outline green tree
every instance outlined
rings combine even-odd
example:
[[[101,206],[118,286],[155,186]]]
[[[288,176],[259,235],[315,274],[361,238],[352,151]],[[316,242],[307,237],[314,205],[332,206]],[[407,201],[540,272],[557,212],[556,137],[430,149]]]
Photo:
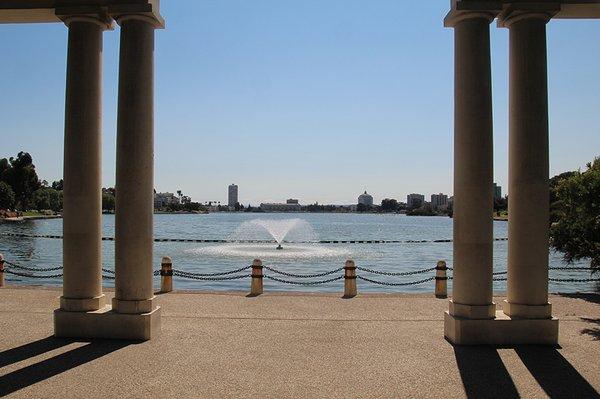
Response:
[[[387,198],[382,200],[381,205],[381,210],[384,212],[394,212],[398,210],[399,205],[397,200]]]
[[[56,190],[48,187],[36,190],[33,196],[33,204],[37,210],[51,210],[58,213],[62,208],[62,192]]]
[[[0,209],[13,209],[15,202],[15,197],[14,193],[12,189],[8,184],[4,182],[0,182]]]
[[[63,191],[64,182],[63,179],[59,179],[61,180],[55,181],[53,182],[51,186],[54,189],[59,191]]]
[[[33,164],[31,154],[24,152],[19,152],[16,158],[11,157],[8,162],[4,159],[0,160],[0,180],[10,185],[14,192],[17,208],[24,210],[34,205],[33,193],[41,187],[41,185]]]
[[[436,213],[429,203],[426,204],[418,208],[414,208],[410,210],[408,210],[406,214],[409,216],[434,216],[437,214]]]
[[[8,160],[9,159],[3,158],[1,159],[0,160],[0,179],[2,179],[2,177],[4,174],[6,170],[10,169],[11,166]]]
[[[592,268],[600,268],[600,158],[596,158],[593,163],[587,164],[587,170],[583,172],[572,172],[558,176],[553,183],[551,180],[551,218],[552,222],[550,231],[551,243],[552,247],[562,252],[565,260],[569,263],[577,260],[590,259]]]
[[[115,196],[109,192],[103,192],[102,197],[102,210],[109,211],[114,211],[115,209],[115,205],[116,201],[115,200]]]
[[[506,196],[503,198],[495,198],[493,208],[494,206],[494,212],[499,213],[503,211],[507,211],[508,209],[508,197]]]

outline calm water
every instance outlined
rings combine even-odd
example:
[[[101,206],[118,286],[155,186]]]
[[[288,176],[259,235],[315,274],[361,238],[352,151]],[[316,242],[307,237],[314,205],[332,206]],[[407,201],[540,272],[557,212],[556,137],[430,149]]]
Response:
[[[341,267],[349,256],[360,266],[385,271],[407,271],[434,267],[438,260],[444,260],[452,267],[452,243],[350,244],[286,244],[284,251],[274,251],[275,244],[227,244],[159,242],[154,244],[154,269],[159,268],[161,256],[171,256],[176,269],[205,273],[230,270],[251,264],[254,257],[260,257],[264,264],[290,273],[318,273]],[[244,222],[254,219],[278,219],[300,218],[309,222],[319,240],[436,240],[452,238],[452,219],[445,217],[409,217],[401,215],[351,214],[273,214],[217,213],[205,215],[155,215],[155,238],[208,239],[226,239],[240,236],[235,230]],[[0,251],[8,259],[26,266],[46,267],[61,265],[62,241],[57,239],[8,237],[0,235]],[[19,224],[0,224],[0,233],[20,233],[38,235],[62,235],[62,219],[23,222]],[[185,280],[177,277],[174,286],[179,289],[212,290],[249,290],[250,279],[219,282]],[[265,290],[324,291],[342,292],[343,280],[323,285],[304,287],[265,280]],[[400,292],[433,292],[433,281],[414,286],[394,287],[379,286],[358,280],[359,291]],[[550,283],[551,292],[592,291],[597,289],[593,283]],[[507,241],[495,241],[494,246],[494,271],[506,271]],[[32,279],[7,276],[9,283],[61,285],[61,279]],[[114,242],[103,241],[104,268],[114,269]],[[550,271],[551,278],[588,278],[589,272],[568,272]],[[419,280],[432,275],[426,274],[398,278],[364,275],[374,279],[397,282]],[[114,236],[114,215],[104,215],[103,236]],[[495,238],[507,237],[507,222],[494,222]],[[565,266],[559,255],[551,253],[551,266]],[[494,289],[498,292],[506,291],[505,282],[495,282]],[[257,229],[254,239],[268,238],[267,232]],[[302,241],[302,234],[292,232],[288,238],[293,241]],[[105,286],[110,287],[114,282],[105,280]],[[159,287],[159,279],[155,278],[155,285]],[[587,262],[576,265],[587,267]]]

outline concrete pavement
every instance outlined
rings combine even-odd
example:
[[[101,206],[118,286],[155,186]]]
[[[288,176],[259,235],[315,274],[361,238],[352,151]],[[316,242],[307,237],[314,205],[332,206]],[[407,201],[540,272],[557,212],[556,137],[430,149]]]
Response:
[[[60,290],[28,287],[0,289],[0,394],[15,397],[111,398],[262,397],[414,397],[430,398],[493,397],[600,397],[600,295],[567,296],[553,295],[550,300],[560,320],[560,348],[524,347],[513,349],[454,347],[443,339],[443,315],[448,301],[421,295],[360,295],[353,299],[343,299],[335,294],[268,294],[249,299],[244,293],[171,293],[158,297],[164,313],[161,338],[143,343],[108,341],[80,342],[52,338],[52,311],[58,304]],[[504,298],[494,298],[499,305]]]

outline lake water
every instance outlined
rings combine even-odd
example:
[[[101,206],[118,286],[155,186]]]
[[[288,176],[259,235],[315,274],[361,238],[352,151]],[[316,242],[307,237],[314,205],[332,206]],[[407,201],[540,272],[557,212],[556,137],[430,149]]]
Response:
[[[284,244],[284,251],[274,251],[275,244],[202,243],[176,242],[157,242],[154,246],[154,269],[159,269],[162,256],[171,256],[175,269],[200,273],[225,271],[249,265],[255,257],[260,257],[265,265],[290,273],[318,273],[342,267],[347,258],[353,258],[358,266],[390,272],[411,271],[434,267],[438,260],[444,260],[452,267],[452,242],[369,244],[332,244],[298,243]],[[276,214],[215,213],[204,215],[155,214],[155,238],[224,240],[241,237],[235,230],[245,222],[255,219],[281,220],[300,217],[312,226],[314,234],[309,240],[374,240],[427,241],[452,239],[452,219],[445,217],[408,217],[403,215],[355,214]],[[30,235],[62,235],[62,219],[50,219],[13,223],[0,223],[0,250],[7,260],[31,267],[47,267],[60,265],[62,261],[62,240],[56,239],[6,236],[1,233],[16,233]],[[204,290],[249,290],[250,279],[234,280],[221,282],[189,280],[175,277],[175,289]],[[312,291],[343,292],[343,280],[315,286],[290,285],[265,279],[265,291]],[[358,280],[358,292],[433,292],[434,282],[398,287],[381,286]],[[550,292],[594,291],[598,289],[594,283],[558,283],[550,282]],[[494,271],[506,271],[507,241],[494,241]],[[30,284],[61,285],[61,279],[34,279],[7,275],[8,284]],[[420,274],[400,278],[369,275],[359,272],[366,277],[387,282],[408,282],[430,277],[432,273]],[[114,241],[103,241],[103,266],[114,271]],[[557,278],[590,278],[589,271],[550,271],[550,276]],[[103,215],[103,236],[114,236],[114,215]],[[494,234],[496,238],[507,238],[507,222],[494,222]],[[551,252],[551,266],[566,266],[559,255]],[[250,238],[269,239],[267,232],[257,227]],[[292,241],[303,241],[304,234],[292,233],[286,238]],[[495,292],[506,291],[506,282],[494,282]],[[264,271],[264,273],[288,280],[295,280]],[[589,263],[583,262],[571,266],[587,267]],[[114,281],[104,280],[105,286],[111,287]],[[159,277],[155,277],[155,286],[159,287]],[[449,280],[449,291],[452,285]]]

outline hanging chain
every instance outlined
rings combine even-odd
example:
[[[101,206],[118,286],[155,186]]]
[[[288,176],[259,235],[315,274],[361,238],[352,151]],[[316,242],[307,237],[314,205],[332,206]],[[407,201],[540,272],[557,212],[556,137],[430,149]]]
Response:
[[[380,285],[389,286],[405,286],[421,284],[426,282],[435,280],[435,277],[430,277],[422,280],[410,282],[399,283],[395,283],[385,282],[374,280],[358,275],[356,277],[361,280]]]
[[[324,284],[332,282],[343,279],[344,277],[343,275],[335,277],[330,279],[317,281],[307,282],[301,282],[285,280],[281,279],[271,276],[267,275],[263,275],[264,278],[278,282],[287,284],[308,286]]]
[[[263,266],[263,268],[274,273],[294,278],[315,278],[322,277],[340,272],[341,271],[345,269],[343,267],[333,270],[327,272],[312,274],[296,274],[285,272],[280,271],[276,269],[267,266]]]

